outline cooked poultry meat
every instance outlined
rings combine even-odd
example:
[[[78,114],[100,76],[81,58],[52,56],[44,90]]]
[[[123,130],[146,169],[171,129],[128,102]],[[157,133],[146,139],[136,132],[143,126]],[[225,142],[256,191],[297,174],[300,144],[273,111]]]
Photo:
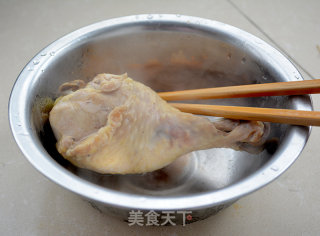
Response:
[[[207,118],[181,112],[173,107],[163,100],[150,88],[123,75],[99,74],[90,82],[86,86],[78,81],[63,85],[62,88],[73,88],[71,93],[57,99],[49,117],[50,123],[57,141],[57,149],[62,156],[78,167],[89,169],[101,173],[117,173],[121,174],[149,172],[164,167],[183,154],[196,150],[202,149],[226,147],[240,150],[244,145],[260,143],[264,133],[265,125],[261,122],[247,122],[224,119],[216,122],[211,122]],[[75,87],[78,83],[80,88],[76,91]]]

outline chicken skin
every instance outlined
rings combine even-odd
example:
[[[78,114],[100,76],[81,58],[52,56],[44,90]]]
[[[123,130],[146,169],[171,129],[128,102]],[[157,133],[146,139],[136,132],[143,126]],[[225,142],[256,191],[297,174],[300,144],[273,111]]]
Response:
[[[150,88],[124,75],[100,74],[87,84],[78,81],[64,84],[61,88],[72,88],[72,92],[57,99],[54,106],[49,115],[49,121],[57,141],[56,147],[59,153],[66,159],[78,167],[89,169],[101,173],[124,174],[144,173],[159,169],[169,164],[182,155],[192,151],[211,148],[232,148],[236,150],[241,150],[243,146],[259,144],[262,139],[265,129],[264,123],[254,121],[248,122],[223,119],[213,123],[207,118],[182,112],[173,107],[161,98]]]

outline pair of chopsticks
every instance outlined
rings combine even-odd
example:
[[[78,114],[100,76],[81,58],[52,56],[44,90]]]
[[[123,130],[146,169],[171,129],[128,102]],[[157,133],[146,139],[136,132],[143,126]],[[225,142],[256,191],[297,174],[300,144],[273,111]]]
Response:
[[[161,92],[157,94],[166,101],[194,100],[201,99],[235,98],[248,97],[271,96],[296,95],[313,94],[320,93],[320,79],[314,80],[287,82],[259,84],[222,87],[190,90],[167,92]],[[187,112],[195,114],[222,117],[232,119],[251,120],[298,125],[309,126],[320,126],[320,112],[316,111],[308,111],[284,109],[263,108],[230,106],[212,105],[196,104],[174,103],[170,103],[171,105],[184,112]]]

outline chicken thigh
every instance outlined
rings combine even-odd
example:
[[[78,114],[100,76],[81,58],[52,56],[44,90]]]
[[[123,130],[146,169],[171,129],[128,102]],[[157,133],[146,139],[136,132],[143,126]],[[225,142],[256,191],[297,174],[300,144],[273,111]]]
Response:
[[[239,150],[246,145],[260,144],[265,128],[264,123],[253,121],[249,122],[224,119],[213,122],[206,118],[179,111],[160,98],[152,89],[124,75],[100,74],[87,84],[78,81],[62,85],[62,90],[71,87],[74,91],[57,99],[54,106],[49,115],[49,121],[57,141],[57,149],[62,156],[78,167],[89,169],[101,173],[126,174],[149,172],[166,166],[182,155],[195,150],[224,147]]]

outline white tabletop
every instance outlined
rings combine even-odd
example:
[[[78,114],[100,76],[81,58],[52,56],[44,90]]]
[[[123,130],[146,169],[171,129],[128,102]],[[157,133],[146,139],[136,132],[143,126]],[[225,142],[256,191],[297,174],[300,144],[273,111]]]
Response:
[[[293,166],[277,180],[260,190],[243,198],[227,209],[208,219],[185,226],[163,227],[129,227],[126,223],[102,214],[81,198],[49,181],[31,166],[20,152],[10,133],[7,116],[7,105],[10,92],[16,78],[26,63],[41,49],[61,36],[83,26],[106,19],[120,16],[144,13],[176,13],[212,19],[233,25],[249,32],[267,41],[285,53],[297,66],[305,79],[320,78],[320,1],[316,0],[297,1],[283,0],[256,1],[252,0],[209,0],[187,1],[175,0],[165,1],[119,1],[84,1],[71,0],[67,1],[9,1],[1,0],[0,5],[0,63],[1,67],[0,106],[1,115],[0,122],[1,127],[0,190],[0,235],[181,235],[320,235],[320,191],[319,187],[320,171],[319,160],[320,146],[320,129],[315,126],[303,152]],[[320,110],[320,95],[315,95],[313,98],[315,110]]]

